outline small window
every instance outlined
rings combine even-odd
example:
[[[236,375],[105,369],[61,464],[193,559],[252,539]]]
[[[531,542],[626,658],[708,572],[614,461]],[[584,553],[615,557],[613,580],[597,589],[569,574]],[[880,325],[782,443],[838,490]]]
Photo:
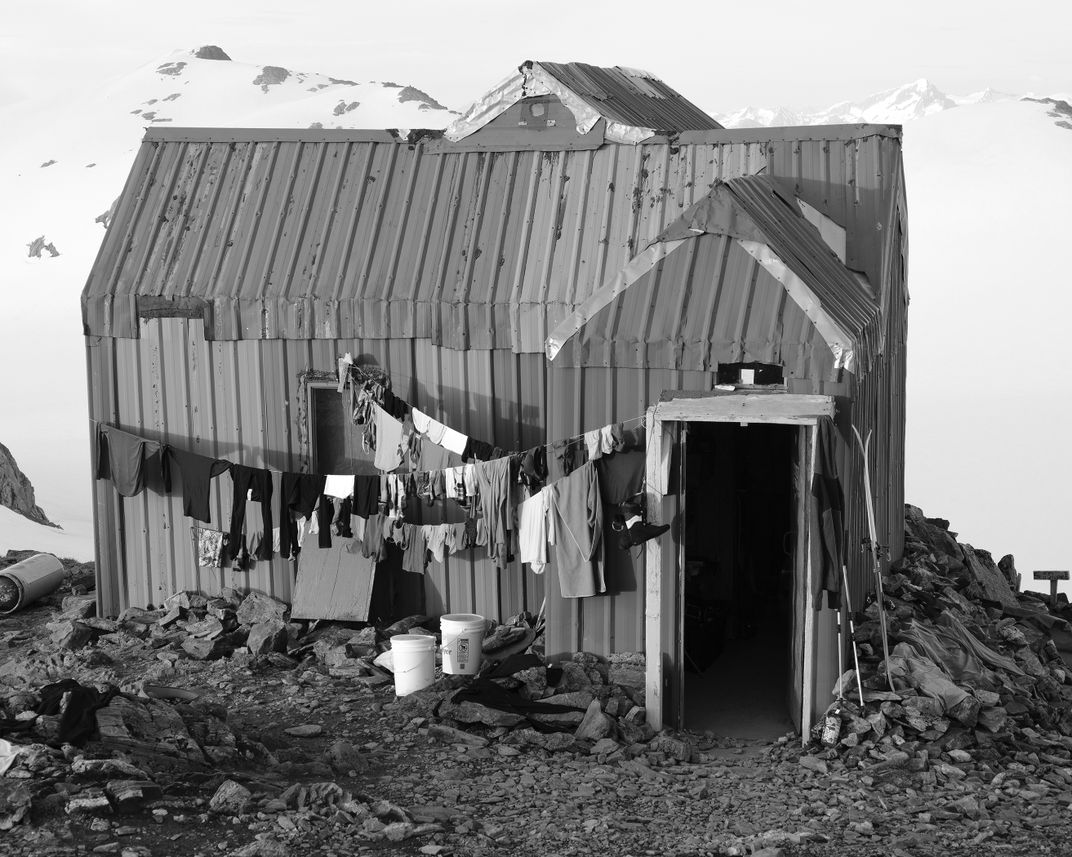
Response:
[[[743,363],[719,364],[717,371],[717,384],[728,384],[738,386],[769,386],[782,385],[784,381],[782,366],[775,364],[768,364],[756,362]]]

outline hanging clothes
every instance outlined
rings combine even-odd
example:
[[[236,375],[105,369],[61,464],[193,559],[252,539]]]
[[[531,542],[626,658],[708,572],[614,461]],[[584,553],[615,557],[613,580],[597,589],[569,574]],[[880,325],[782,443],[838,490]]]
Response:
[[[342,499],[352,495],[355,487],[354,476],[350,475],[328,475],[325,479],[325,484],[323,493],[330,497]]]
[[[620,422],[603,427],[600,431],[600,450],[603,455],[608,455],[620,451],[623,447],[623,428]]]
[[[383,408],[378,407],[374,408],[376,433],[374,466],[380,471],[389,472],[396,470],[401,464],[402,460],[401,446],[402,436],[402,423]]]
[[[448,427],[444,426],[444,431],[442,436],[441,445],[448,450],[462,456],[465,451],[468,441],[467,436]]]
[[[602,435],[601,430],[597,429],[585,433],[583,437],[588,459],[590,461],[600,458],[602,454]]]
[[[421,530],[426,542],[427,549],[438,563],[442,563],[445,557],[445,553],[447,546],[448,530],[452,529],[453,525],[447,524],[436,524],[432,525],[422,525]]]
[[[353,484],[353,513],[363,518],[367,518],[375,514],[379,511],[381,488],[381,477],[376,475],[358,475],[352,478]]]
[[[386,547],[384,543],[384,515],[378,513],[370,517],[366,523],[364,536],[361,546],[361,554],[366,558],[373,558],[378,561],[386,557]]]
[[[528,450],[522,454],[519,464],[519,482],[527,487],[531,491],[537,491],[545,484],[548,475],[546,449],[543,445]]]
[[[533,572],[538,574],[542,573],[547,563],[547,521],[549,509],[550,489],[546,488],[539,491],[521,503],[518,508],[518,537],[520,562],[529,564]]]
[[[229,470],[230,462],[166,446],[164,452],[165,481],[170,491],[171,469],[175,468],[179,471],[182,484],[183,511],[186,516],[205,523],[210,523],[210,488],[211,480]]]
[[[403,570],[408,572],[424,574],[426,569],[427,557],[427,546],[422,526],[406,524],[405,545],[402,563]]]
[[[280,530],[280,555],[284,558],[290,558],[292,548],[300,548],[297,517],[308,519],[312,516],[318,500],[323,491],[325,475],[283,473],[281,479]]]
[[[240,563],[244,567],[252,557],[258,560],[269,560],[272,556],[272,516],[271,501],[273,493],[273,483],[271,471],[232,463],[230,470],[233,487],[231,519],[228,535],[229,559],[241,558]]]
[[[628,451],[622,451],[600,458],[596,463],[602,500],[605,506],[615,506],[634,496],[642,491],[645,477],[646,455],[642,448]]]
[[[487,529],[488,549],[489,556],[494,560],[497,567],[504,568],[508,565],[510,558],[508,534],[512,523],[509,508],[511,486],[510,481],[510,458],[501,458],[496,460],[480,463],[474,466],[476,485],[479,496],[479,507]]]
[[[120,495],[128,497],[139,493],[145,488],[146,461],[160,454],[163,444],[142,438],[109,425],[97,424],[97,458],[96,479],[110,479]]]
[[[198,562],[199,567],[218,568],[223,567],[223,555],[225,550],[224,541],[224,532],[202,528],[197,528]]]
[[[593,596],[606,591],[603,570],[602,534],[603,516],[596,466],[590,462],[579,467],[567,477],[548,486],[551,493],[550,502],[554,516],[555,563],[558,569],[562,597],[572,598]]]

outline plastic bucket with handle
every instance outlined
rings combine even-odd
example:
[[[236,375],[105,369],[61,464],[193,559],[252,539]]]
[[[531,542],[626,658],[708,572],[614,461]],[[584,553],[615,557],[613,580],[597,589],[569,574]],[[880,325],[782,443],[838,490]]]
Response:
[[[441,617],[440,624],[442,635],[442,667],[444,673],[468,675],[476,674],[481,664],[482,643],[486,627],[485,617],[475,614],[446,614]]]
[[[428,635],[408,635],[404,634],[391,637],[391,651],[393,655],[394,680],[396,696],[403,696],[422,689],[433,683],[434,679],[435,649],[435,638]]]

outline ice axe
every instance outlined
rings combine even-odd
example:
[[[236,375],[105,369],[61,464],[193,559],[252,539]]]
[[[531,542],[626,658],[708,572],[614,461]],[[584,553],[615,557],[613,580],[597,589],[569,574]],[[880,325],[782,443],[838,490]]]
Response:
[[[852,429],[863,457],[864,487],[870,539],[869,548],[872,557],[876,582],[885,669],[889,690],[894,690],[889,664],[889,649],[881,568],[880,547],[877,538],[877,532],[869,471],[868,451],[872,433],[869,431],[865,442],[854,425]]]

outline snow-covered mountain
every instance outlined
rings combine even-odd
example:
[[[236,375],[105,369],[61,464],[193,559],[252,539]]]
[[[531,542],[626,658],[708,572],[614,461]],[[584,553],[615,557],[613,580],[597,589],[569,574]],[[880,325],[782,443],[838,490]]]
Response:
[[[62,538],[54,533],[24,540],[45,527],[0,516],[0,553],[9,548],[44,548],[61,538],[65,554],[82,559],[93,557],[84,343],[81,327],[79,296],[100,244],[109,209],[120,192],[141,139],[147,126],[426,128],[444,128],[455,115],[426,92],[404,81],[354,81],[278,67],[230,61],[222,49],[210,47],[176,52],[110,81],[72,80],[66,92],[13,105],[0,112],[0,261],[0,438],[32,478],[39,502],[64,529]]]
[[[748,127],[827,124],[884,123],[902,124],[960,106],[1011,100],[1018,96],[987,89],[963,97],[949,96],[927,79],[920,80],[871,95],[857,101],[843,101],[821,110],[800,110],[783,107],[775,108],[761,108],[747,107],[727,113],[712,115],[726,127]]]

